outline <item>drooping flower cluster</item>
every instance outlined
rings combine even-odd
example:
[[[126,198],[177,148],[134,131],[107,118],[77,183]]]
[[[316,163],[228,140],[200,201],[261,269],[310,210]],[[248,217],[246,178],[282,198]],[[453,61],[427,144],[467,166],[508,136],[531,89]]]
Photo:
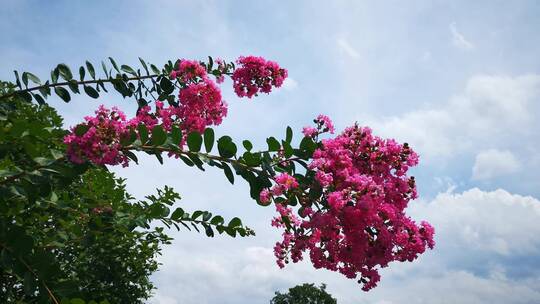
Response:
[[[272,91],[272,86],[277,87],[281,86],[288,75],[287,70],[280,67],[276,62],[268,61],[261,57],[251,56],[242,56],[236,62],[241,66],[236,69],[231,77],[233,80],[233,86],[236,93],[239,97],[246,97],[250,98],[259,92],[268,93]]]
[[[298,195],[319,190],[321,194],[301,200],[303,220],[298,220],[289,208],[279,207],[279,216],[273,219],[273,226],[286,227],[282,241],[277,243],[274,251],[281,268],[290,258],[294,262],[301,260],[303,252],[308,252],[314,267],[338,271],[349,278],[356,278],[366,291],[376,286],[380,278],[377,268],[386,266],[393,261],[412,261],[425,251],[426,247],[433,248],[434,244],[433,238],[434,230],[428,222],[421,222],[419,226],[403,212],[409,201],[417,196],[414,178],[407,176],[408,169],[418,163],[418,155],[406,144],[399,144],[391,139],[382,139],[373,135],[370,129],[354,125],[335,138],[323,140],[322,146],[313,153],[313,159],[308,168],[313,175],[312,185],[306,185]],[[334,129],[328,117],[319,116],[316,121],[319,129]],[[270,191],[266,199],[278,194]],[[305,136],[311,136],[310,132]]]

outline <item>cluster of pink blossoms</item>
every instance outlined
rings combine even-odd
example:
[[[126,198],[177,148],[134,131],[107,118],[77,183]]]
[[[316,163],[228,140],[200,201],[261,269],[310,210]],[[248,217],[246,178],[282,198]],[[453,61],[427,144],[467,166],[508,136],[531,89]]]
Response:
[[[201,65],[198,61],[182,59],[178,64],[176,68],[170,74],[170,79],[174,79],[178,78],[185,83],[197,81],[195,80],[199,79],[203,79],[207,77],[207,72],[204,66]]]
[[[391,139],[382,139],[373,135],[370,129],[354,125],[335,138],[323,140],[322,147],[314,152],[309,168],[314,175],[314,184],[303,189],[291,189],[302,196],[305,191],[322,186],[322,195],[317,199],[300,199],[303,209],[301,213],[302,219],[292,213],[292,209],[276,203],[279,216],[272,221],[273,226],[286,228],[281,242],[277,243],[274,250],[280,268],[291,259],[295,263],[302,259],[302,253],[308,251],[314,267],[337,271],[349,278],[357,278],[365,291],[375,287],[380,278],[377,268],[386,266],[393,261],[412,261],[428,248],[434,248],[434,229],[428,222],[421,222],[419,226],[403,212],[409,201],[417,196],[414,178],[406,176],[408,169],[418,163],[418,155],[406,144],[402,145]],[[271,195],[280,195],[273,190],[260,197],[270,201]],[[316,120],[323,121],[330,132],[331,121],[320,117]],[[311,136],[310,132],[305,136]]]
[[[302,131],[305,137],[309,137],[314,138],[318,135],[322,133],[328,132],[332,134],[335,132],[334,127],[332,122],[328,116],[320,114],[317,117],[314,121],[316,125],[316,127],[308,126],[304,127]]]
[[[99,165],[111,164],[115,165],[122,164],[125,168],[128,164],[128,158],[120,152],[122,146],[120,142],[120,135],[125,133],[126,129],[126,118],[123,112],[114,106],[112,111],[101,105],[95,112],[96,116],[88,116],[84,118],[85,122],[71,129],[73,132],[64,137],[64,141],[67,145],[67,155],[71,162],[78,163],[83,163],[87,160]],[[76,129],[81,127],[88,128],[82,136],[77,135]]]
[[[137,126],[142,124],[150,131],[155,125],[161,125],[165,131],[170,131],[175,124],[182,130],[184,136],[179,144],[180,148],[184,145],[185,137],[192,131],[203,132],[206,127],[213,124],[218,126],[227,112],[226,104],[221,101],[221,95],[218,88],[201,81],[181,91],[180,105],[165,107],[162,101],[156,101],[155,111],[149,106],[142,107],[134,118],[127,120],[125,114],[114,106],[112,111],[101,105],[94,116],[85,117],[85,122],[72,128],[72,132],[64,138],[64,143],[68,144],[67,154],[71,162],[82,163],[86,160],[102,165],[115,165],[122,164],[125,168],[128,164],[129,160],[122,151],[121,138],[125,136],[129,136],[130,130],[136,131]],[[82,126],[89,129],[81,136],[77,135],[76,130]]]
[[[233,86],[236,93],[239,97],[246,97],[250,98],[259,92],[268,93],[272,91],[272,86],[277,87],[281,86],[288,75],[287,70],[280,67],[276,62],[268,61],[261,57],[251,56],[241,56],[236,62],[241,66],[236,69],[231,77],[233,80]]]
[[[277,196],[281,195],[285,192],[298,187],[299,185],[295,178],[287,173],[283,173],[273,178],[276,183],[271,189],[263,189],[260,194],[260,203],[269,203],[271,199],[272,195]]]

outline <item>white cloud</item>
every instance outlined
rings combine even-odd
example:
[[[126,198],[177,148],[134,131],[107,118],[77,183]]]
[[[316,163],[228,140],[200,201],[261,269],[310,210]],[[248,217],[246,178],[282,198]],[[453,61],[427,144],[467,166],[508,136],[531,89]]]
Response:
[[[288,91],[291,91],[297,88],[298,86],[298,82],[294,79],[290,77],[289,77],[285,79],[281,88]]]
[[[477,154],[472,171],[472,180],[485,180],[504,175],[513,173],[519,170],[521,165],[517,158],[509,151],[502,151],[494,149],[483,151]]]
[[[452,98],[447,102],[430,108],[410,111],[398,116],[368,120],[368,125],[372,125],[376,132],[388,137],[395,137],[402,141],[409,142],[426,159],[430,160],[453,157],[462,152],[471,150],[472,147],[481,148],[507,142],[521,135],[536,136],[531,131],[535,122],[534,116],[540,114],[540,109],[535,101],[540,97],[540,75],[533,74],[515,77],[482,75],[475,76],[469,79],[464,92]]]
[[[449,27],[450,31],[452,35],[452,43],[457,47],[460,49],[465,50],[470,50],[474,49],[475,46],[469,41],[465,38],[463,34],[458,31],[457,27],[455,22],[452,22]]]
[[[466,249],[468,255],[477,250],[484,254],[515,255],[540,254],[540,248],[540,201],[532,197],[513,194],[501,189],[489,192],[482,191],[476,187],[462,193],[454,193],[448,192],[439,194],[432,202],[412,204],[411,212],[417,218],[427,219],[436,227],[437,239],[442,247],[438,250],[445,250],[456,251],[449,254],[461,255],[460,250]]]
[[[358,59],[360,56],[359,52],[349,43],[349,41],[343,38],[338,38],[337,41],[338,47],[339,45],[340,50],[353,59]]]

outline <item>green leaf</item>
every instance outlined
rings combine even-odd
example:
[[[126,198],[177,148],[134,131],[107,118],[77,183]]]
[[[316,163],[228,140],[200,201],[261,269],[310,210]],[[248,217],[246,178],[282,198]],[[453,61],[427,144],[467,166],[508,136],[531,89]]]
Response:
[[[84,304],[86,303],[83,299],[77,298],[72,299],[70,300],[70,304]]]
[[[174,125],[173,125],[170,133],[172,141],[173,141],[174,145],[178,145],[181,142],[182,138],[182,132],[178,126]]]
[[[44,85],[46,86],[44,87],[39,88],[40,93],[41,93],[46,99],[48,95],[51,95],[51,88],[49,86],[49,81],[46,81]]]
[[[213,64],[213,58],[210,56],[208,56],[209,61],[208,64],[208,70],[212,70]]]
[[[99,94],[93,87],[85,85],[84,88],[85,93],[89,96],[95,99],[97,99],[99,96]]]
[[[200,151],[203,139],[200,133],[195,131],[188,134],[187,139],[187,143],[188,147],[191,152],[198,152]]]
[[[182,155],[179,155],[180,159],[187,165],[191,167],[195,166],[194,165],[194,163],[188,158]]]
[[[116,63],[112,57],[109,57],[109,59],[115,70],[119,73],[120,73],[120,71],[117,64]]]
[[[172,213],[170,217],[172,219],[176,221],[180,219],[184,214],[185,213],[183,209],[179,207]]]
[[[140,56],[139,58],[138,58],[140,62],[147,74],[148,75],[150,74],[146,63]]]
[[[252,143],[248,140],[245,140],[242,142],[244,147],[247,151],[251,151],[253,147]]]
[[[110,76],[108,70],[107,72],[107,68],[104,62],[102,60],[101,62],[102,70],[103,70],[107,78],[111,77]]]
[[[163,165],[163,156],[162,158],[161,152],[155,152],[154,154],[156,158],[157,158],[161,165]]]
[[[7,238],[7,244],[13,251],[17,255],[24,256],[30,253],[34,244],[33,238],[27,235],[23,228],[14,225],[8,233]]]
[[[203,171],[205,171],[204,166],[203,168],[203,163],[197,154],[192,153],[188,153],[190,154],[187,154],[189,158],[197,167],[199,169]]]
[[[137,128],[139,135],[140,141],[141,139],[141,144],[144,145],[148,140],[148,131],[147,127],[143,124],[139,124]]]
[[[172,82],[167,78],[166,77],[162,77],[161,82],[160,80],[160,85],[163,90],[165,94],[169,94],[173,92],[174,90],[174,86]]]
[[[154,73],[159,75],[160,73],[161,75],[161,71],[154,65],[152,64],[150,65],[152,70]]]
[[[26,77],[34,83],[40,85],[41,83],[40,79],[38,77],[33,74],[29,72],[24,72],[23,74],[23,78],[26,73]]]
[[[261,163],[261,159],[259,154],[254,154],[247,151],[243,154],[244,163],[245,162],[248,166],[255,167],[256,167],[260,165]]]
[[[73,77],[72,73],[70,69],[66,64],[62,63],[57,66],[60,76],[67,81],[73,79]]]
[[[63,101],[68,102],[71,100],[71,97],[68,91],[65,89],[61,87],[55,87],[54,90],[55,92]]]
[[[85,70],[83,66],[82,65],[79,69],[79,74],[81,82],[82,81],[84,81],[85,74]]]
[[[231,220],[227,226],[230,228],[234,228],[243,226],[241,221],[238,217],[235,217],[232,219]]]
[[[266,140],[267,142],[269,151],[278,151],[280,149],[280,145],[279,141],[275,138],[274,137],[270,137]]]
[[[129,74],[131,74],[135,76],[137,76],[137,74],[130,66],[126,65],[122,65],[121,68],[121,70]]]
[[[293,135],[293,131],[291,127],[289,125],[286,130],[286,139],[285,141],[290,144],[292,141]]]
[[[69,82],[68,80],[68,85],[71,90],[74,93],[78,93],[76,94],[80,93],[78,87],[78,83],[74,80],[70,80]]]
[[[293,155],[294,151],[292,147],[289,142],[285,141],[282,141],[284,152],[284,156],[287,158],[291,157]]]
[[[234,176],[232,171],[230,167],[227,163],[223,162],[222,161],[223,168],[225,175],[231,184],[234,184]]]
[[[27,72],[23,72],[22,75],[22,81],[26,88],[28,87],[28,76]]]
[[[225,222],[224,221],[223,217],[218,215],[211,219],[210,223],[214,225],[221,225]]]
[[[211,128],[206,128],[204,132],[204,141],[205,149],[207,153],[210,153],[213,147],[214,141],[214,130]]]
[[[164,144],[167,138],[167,134],[166,133],[161,125],[157,125],[153,127],[152,131],[152,135],[151,142],[153,146],[157,146],[162,145]]]
[[[95,70],[92,64],[88,61],[86,61],[86,66],[89,73],[92,78],[95,79]]]
[[[126,84],[122,79],[118,78],[111,80],[111,84],[112,83],[115,90],[122,94],[123,97],[130,96],[132,95],[132,93],[129,89]]]
[[[208,237],[214,237],[214,232],[211,227],[212,226],[207,225],[203,225],[205,229],[205,232]]]
[[[32,100],[32,94],[31,94],[27,91],[21,91],[17,93],[17,97],[18,96],[28,102],[31,102]]]
[[[236,155],[237,149],[236,145],[233,143],[231,137],[227,136],[222,136],[218,141],[218,149],[220,156],[227,158],[230,158]]]
[[[203,212],[199,210],[195,211],[194,211],[191,217],[191,220],[195,220],[200,216],[204,213]]]
[[[34,98],[38,103],[38,104],[42,105],[46,103],[42,96],[41,96],[38,94],[32,94],[32,95]]]
[[[13,71],[15,75],[16,80],[16,84],[21,90],[22,88],[22,86],[20,81],[18,72],[16,71],[17,70]]]
[[[49,150],[52,156],[55,160],[57,160],[63,157],[64,155],[65,154],[61,151],[54,149],[50,149],[52,150]]]
[[[120,138],[120,144],[123,146],[128,146],[132,144],[137,140],[137,136],[136,132],[132,129],[130,127],[129,132],[126,133],[128,134],[122,134],[122,136]]]
[[[56,68],[51,71],[51,80],[53,83],[57,83],[59,76],[59,70],[57,66]]]
[[[74,132],[77,136],[81,137],[82,136],[88,131],[90,127],[88,125],[84,124],[80,124],[75,127]]]
[[[35,280],[33,274],[29,271],[27,271],[24,276],[23,287],[24,285],[24,290],[25,294],[29,296],[33,294],[36,287]]]
[[[138,163],[138,159],[136,155],[132,152],[128,150],[125,150],[123,153],[130,159],[134,161],[137,165]]]

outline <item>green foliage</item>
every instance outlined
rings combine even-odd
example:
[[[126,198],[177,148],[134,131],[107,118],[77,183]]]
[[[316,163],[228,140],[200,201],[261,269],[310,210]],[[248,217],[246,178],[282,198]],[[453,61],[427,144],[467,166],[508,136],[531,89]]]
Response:
[[[164,229],[172,226],[200,231],[211,237],[218,233],[244,236],[255,235],[237,217],[226,223],[222,216],[205,211],[196,211],[191,214],[178,207],[171,213],[171,209],[180,197],[172,188],[166,187],[138,202],[125,191],[125,180],[117,178],[104,167],[97,167],[87,163],[78,165],[66,160],[63,137],[69,132],[62,127],[62,118],[47,104],[35,105],[13,92],[17,86],[0,81],[0,96],[11,95],[0,102],[0,303],[140,303],[149,298],[154,287],[148,277],[159,268],[156,259],[163,245],[171,242]],[[142,126],[121,141],[125,144],[141,147],[150,140],[152,149],[166,145],[170,137],[159,125],[150,132]],[[64,78],[74,77],[65,67],[58,67],[52,74]],[[75,133],[84,134],[88,128],[76,127]],[[22,81],[35,80],[29,73]],[[189,155],[194,159],[203,164],[197,155]],[[131,151],[131,157],[137,158]]]
[[[298,285],[290,289],[287,293],[282,294],[277,291],[275,297],[269,302],[272,304],[336,304],[337,300],[330,295],[330,294],[326,292],[326,285],[321,283],[321,287],[317,287],[313,284],[306,284]]]

